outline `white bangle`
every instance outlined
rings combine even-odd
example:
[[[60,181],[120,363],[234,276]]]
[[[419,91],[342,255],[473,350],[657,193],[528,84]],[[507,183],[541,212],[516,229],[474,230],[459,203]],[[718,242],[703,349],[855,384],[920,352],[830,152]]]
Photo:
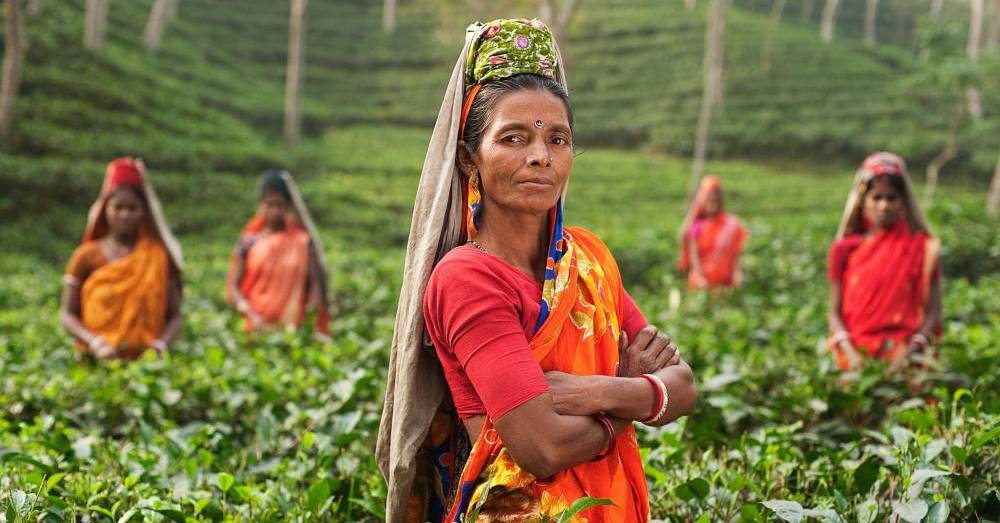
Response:
[[[850,334],[845,330],[841,330],[832,335],[831,339],[835,345],[839,345],[841,342],[850,340]]]
[[[94,335],[88,343],[88,347],[89,347],[91,351],[96,351],[99,346],[103,345],[103,339],[98,335]]]
[[[250,306],[247,300],[243,298],[241,298],[236,305],[237,310],[242,313],[246,314],[250,308]]]
[[[149,345],[154,349],[159,352],[166,352],[167,348],[167,344],[161,339],[156,339]]]
[[[922,333],[918,332],[911,336],[910,341],[912,343],[919,343],[922,347],[926,348],[930,344],[930,340]]]
[[[654,374],[644,374],[653,380],[652,381],[656,383],[663,397],[663,403],[658,412],[651,418],[644,422],[646,424],[656,424],[662,419],[666,412],[669,402],[669,395],[664,381],[658,376]]]

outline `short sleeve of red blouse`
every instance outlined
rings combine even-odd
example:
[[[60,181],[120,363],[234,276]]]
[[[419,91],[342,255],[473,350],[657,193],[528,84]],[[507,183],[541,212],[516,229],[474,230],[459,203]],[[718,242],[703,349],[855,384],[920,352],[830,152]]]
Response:
[[[77,284],[81,284],[93,272],[108,262],[101,249],[98,241],[89,241],[77,247],[74,251],[66,267],[65,274],[73,278]]]
[[[857,235],[850,235],[835,241],[830,248],[828,258],[828,279],[832,282],[841,282],[843,279],[843,275],[850,254],[861,244],[862,240],[861,236]]]
[[[459,248],[444,258],[434,270],[424,295],[424,313],[429,333],[435,345],[459,415],[464,418],[485,411],[493,420],[497,420],[512,409],[549,390],[542,370],[532,354],[522,321],[526,304],[517,288],[518,282],[510,280],[509,275],[499,274],[495,266],[497,261]]]

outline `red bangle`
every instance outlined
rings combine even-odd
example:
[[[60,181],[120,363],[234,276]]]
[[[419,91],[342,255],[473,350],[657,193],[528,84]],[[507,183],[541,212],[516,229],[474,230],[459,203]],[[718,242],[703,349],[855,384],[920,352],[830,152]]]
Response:
[[[616,438],[613,425],[608,417],[603,414],[597,414],[593,416],[604,428],[608,437],[608,442],[605,448],[593,458],[590,461],[598,461],[610,455],[616,447]]]
[[[656,405],[650,415],[644,419],[639,421],[643,423],[647,423],[655,419],[663,407],[664,397],[663,393],[658,383],[654,379],[654,378],[646,374],[639,375],[648,382],[652,387],[657,397]]]

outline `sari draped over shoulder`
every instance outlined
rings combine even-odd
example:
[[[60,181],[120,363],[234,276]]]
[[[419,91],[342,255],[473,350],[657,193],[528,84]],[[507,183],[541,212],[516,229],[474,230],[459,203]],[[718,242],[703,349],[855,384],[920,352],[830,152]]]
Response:
[[[645,476],[634,429],[631,425],[617,436],[613,452],[600,460],[582,463],[541,480],[521,469],[506,449],[491,420],[487,418],[458,480],[447,522],[468,521],[473,513],[484,521],[520,521],[543,515],[555,517],[577,500],[587,496],[611,500],[615,505],[597,507],[584,511],[573,521],[604,522],[642,522],[648,519],[648,500]],[[549,313],[530,341],[531,348],[543,371],[556,370],[579,375],[614,375],[618,359],[618,340],[621,334],[622,305],[616,297],[623,295],[621,279],[617,266],[607,247],[593,234],[581,228],[568,228],[559,248],[560,254],[549,258],[549,271],[553,276],[542,289]]]
[[[81,289],[81,319],[85,327],[93,333],[101,336],[112,345],[119,348],[119,354],[126,359],[137,359],[161,333],[165,325],[169,294],[169,259],[166,248],[148,233],[142,232],[132,252],[123,258],[109,262],[96,270],[84,282]]]
[[[737,217],[721,210],[713,216],[707,216],[704,209],[706,201],[710,195],[721,190],[721,183],[716,175],[709,175],[704,178],[682,229],[681,242],[681,254],[678,265],[681,270],[688,272],[688,284],[691,289],[697,289],[705,285],[709,287],[726,287],[739,286],[742,282],[742,275],[739,263],[739,256],[748,237],[748,230]],[[697,256],[704,282],[700,281],[699,275],[693,270],[691,256]],[[689,244],[693,241],[698,251],[692,254]]]
[[[938,242],[924,231],[911,232],[906,220],[899,220],[891,229],[880,231],[867,238],[858,238],[858,243],[846,257],[842,277],[842,296],[841,315],[853,344],[871,356],[893,361],[901,357],[910,338],[923,324],[931,285],[938,269]],[[838,353],[838,363],[846,364],[842,356]]]
[[[138,237],[132,251],[122,258],[105,263],[88,275],[80,289],[81,321],[88,330],[104,338],[111,346],[118,347],[120,358],[137,359],[161,335],[166,323],[170,297],[171,278],[180,278],[183,263],[180,246],[172,234],[163,215],[160,205],[141,160],[130,158],[118,158],[109,164],[100,196],[91,207],[82,243],[95,242],[107,235],[109,230],[105,210],[108,201],[115,190],[122,186],[132,186],[142,195],[147,213],[139,228]]]
[[[835,242],[831,245],[829,279],[841,282],[841,316],[852,344],[869,356],[892,362],[905,356],[909,340],[924,324],[932,286],[940,278],[939,241],[933,237],[910,184],[904,161],[896,153],[878,152],[868,156],[856,174],[854,187],[848,199]],[[870,232],[871,226],[863,214],[864,193],[871,180],[879,176],[897,176],[902,182],[906,214],[897,219],[891,228]],[[832,334],[828,341],[841,370],[849,367],[846,356],[841,353]],[[940,325],[933,325],[934,334],[940,334]]]
[[[245,248],[244,274],[240,284],[240,291],[256,314],[269,325],[279,326],[286,325],[300,326],[303,322],[311,300],[309,283],[311,241],[309,233],[293,218],[287,217],[284,230],[260,234],[264,226],[263,216],[255,215],[244,228],[240,243],[241,248]],[[322,332],[327,333],[328,317],[325,313],[324,307],[320,307],[316,328]],[[253,328],[249,320],[245,320],[245,328],[248,332]]]

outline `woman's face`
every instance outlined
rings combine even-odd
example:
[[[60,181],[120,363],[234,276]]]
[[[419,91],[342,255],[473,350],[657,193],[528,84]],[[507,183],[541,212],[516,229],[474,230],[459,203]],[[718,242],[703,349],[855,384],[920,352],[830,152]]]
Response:
[[[717,215],[722,209],[723,198],[720,190],[712,190],[706,198],[704,206],[704,212],[707,217],[712,217]]]
[[[519,90],[505,95],[496,104],[493,117],[484,131],[480,147],[471,158],[480,175],[484,208],[484,216],[488,217],[490,208],[500,208],[510,212],[541,215],[549,211],[557,202],[567,182],[573,162],[572,134],[565,105],[559,97],[546,90]],[[467,175],[472,167],[466,160],[462,162]]]
[[[145,214],[145,207],[143,201],[133,189],[121,188],[112,192],[105,207],[105,216],[110,233],[117,236],[128,236],[136,234]]]
[[[288,210],[288,202],[280,192],[268,190],[264,192],[259,202],[259,212],[263,215],[265,223],[270,230],[279,230],[284,227],[286,215]]]
[[[880,229],[887,229],[893,226],[905,210],[905,203],[902,196],[891,184],[887,176],[881,176],[873,179],[865,195],[864,202],[864,214],[872,225]]]

